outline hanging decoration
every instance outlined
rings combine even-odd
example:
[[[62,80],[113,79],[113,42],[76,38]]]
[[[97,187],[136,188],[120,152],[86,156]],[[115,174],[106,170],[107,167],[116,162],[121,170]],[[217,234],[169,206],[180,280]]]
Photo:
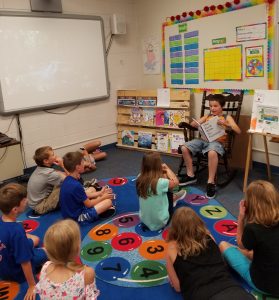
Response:
[[[273,4],[276,0],[234,0],[230,2],[228,1],[223,4],[205,6],[201,9],[195,10],[197,11],[182,12],[181,15],[171,16],[166,18],[167,22],[171,21],[171,23],[167,25],[171,25],[179,22],[183,22],[202,17],[212,16],[214,14],[223,13],[252,6],[261,4],[265,3],[269,4]]]

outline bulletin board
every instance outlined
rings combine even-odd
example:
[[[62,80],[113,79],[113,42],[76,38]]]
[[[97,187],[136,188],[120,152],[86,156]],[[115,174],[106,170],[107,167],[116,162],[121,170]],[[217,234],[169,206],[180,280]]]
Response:
[[[225,12],[218,11],[215,15],[212,13],[206,16],[193,17],[185,21],[166,22],[163,26],[163,74],[164,86],[174,88],[207,89],[219,89],[223,90],[238,89],[248,90],[261,89],[267,89],[271,88],[272,75],[272,42],[270,42],[269,30],[268,5],[262,2],[261,4],[247,6]],[[251,59],[251,64],[256,61],[254,70],[248,69],[247,57]],[[253,51],[248,51],[254,48],[256,53],[261,52],[257,56],[253,57]]]

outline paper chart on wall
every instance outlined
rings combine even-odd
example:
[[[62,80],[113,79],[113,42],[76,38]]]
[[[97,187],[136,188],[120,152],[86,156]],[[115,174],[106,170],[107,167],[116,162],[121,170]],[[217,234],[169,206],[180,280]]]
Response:
[[[174,84],[199,84],[199,33],[197,30],[181,34],[173,35],[169,37],[170,68],[171,83]]]
[[[246,56],[245,61],[246,59],[246,77],[263,77],[264,75],[264,67],[263,50],[263,46],[259,46],[255,47],[247,47],[245,50]]]
[[[252,114],[251,118],[250,131],[252,132],[269,133],[279,135],[279,90],[255,90],[253,102]]]
[[[241,81],[242,79],[242,45],[230,45],[232,46],[214,48],[204,49],[204,80],[207,81],[230,81],[228,80]]]
[[[236,41],[239,42],[264,39],[266,38],[266,23],[261,23],[257,24],[253,24],[244,26],[240,26],[236,27]]]

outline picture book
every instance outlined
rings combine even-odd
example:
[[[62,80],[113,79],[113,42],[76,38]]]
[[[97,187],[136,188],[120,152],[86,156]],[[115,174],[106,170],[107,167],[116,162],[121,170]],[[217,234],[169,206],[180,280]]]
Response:
[[[199,125],[198,128],[202,138],[207,141],[210,142],[214,141],[225,134],[225,129],[217,124],[219,118],[218,117],[217,115],[206,122],[201,124],[196,120],[193,117],[193,121],[194,121]]]
[[[152,147],[152,134],[151,132],[147,132],[139,131],[138,134],[138,147],[143,148],[151,149]]]
[[[160,151],[165,152],[169,152],[169,137],[168,133],[162,132],[157,132],[157,150]]]
[[[136,98],[134,97],[128,97],[130,98],[124,97],[118,97],[117,102],[118,105],[136,105]]]
[[[154,124],[154,109],[152,108],[142,108],[142,125],[153,126]]]
[[[134,138],[135,132],[132,130],[123,130],[122,133],[122,145],[133,146],[134,146]]]
[[[184,144],[185,143],[184,134],[182,133],[172,133],[170,139],[170,147],[171,153],[173,153],[177,154],[178,152],[178,148],[179,146]]]
[[[137,107],[132,107],[134,108],[131,108],[130,120],[130,124],[140,124],[141,122],[141,108]]]
[[[168,110],[165,110],[164,113],[164,126],[169,126],[169,115],[170,115]]]
[[[278,102],[279,94],[279,90],[255,90],[253,102],[250,130],[253,131],[263,133],[269,133],[279,135],[279,100]]]
[[[162,109],[156,109],[155,122],[156,124],[154,125],[159,126],[164,126],[165,124],[165,111]]]
[[[136,101],[136,105],[141,106],[156,106],[157,102],[156,97],[149,97],[145,98],[141,97],[138,97]]]
[[[178,128],[179,123],[185,121],[185,111],[183,110],[170,110],[169,113],[169,126],[172,127]]]

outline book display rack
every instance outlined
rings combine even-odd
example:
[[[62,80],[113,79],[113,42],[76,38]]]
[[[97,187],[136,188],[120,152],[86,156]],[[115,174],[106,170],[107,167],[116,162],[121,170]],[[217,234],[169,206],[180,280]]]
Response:
[[[190,94],[189,90],[183,89],[171,89],[169,106],[162,107],[157,105],[157,90],[119,90],[117,93],[117,111],[118,115],[117,120],[118,135],[117,146],[119,147],[133,149],[141,151],[157,151],[171,155],[177,155],[177,149],[179,145],[184,143],[184,136],[182,130],[177,126],[181,121],[189,122],[190,112]]]

